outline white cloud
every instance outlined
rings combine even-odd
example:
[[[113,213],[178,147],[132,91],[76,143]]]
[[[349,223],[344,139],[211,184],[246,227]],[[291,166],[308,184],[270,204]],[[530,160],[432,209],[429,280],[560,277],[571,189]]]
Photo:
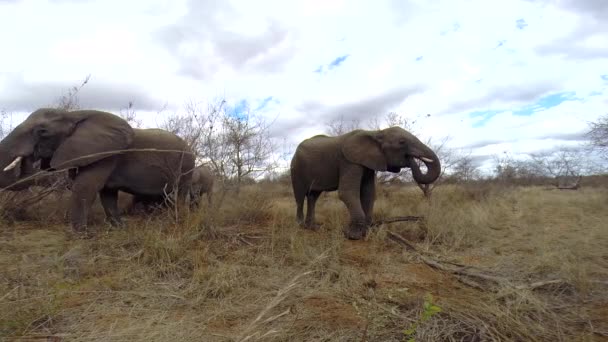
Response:
[[[597,13],[608,13],[603,3],[591,0],[566,1],[534,0],[493,1],[481,0],[388,0],[373,2],[362,0],[229,1],[165,0],[132,1],[104,0],[20,0],[0,3],[0,93],[0,108],[23,101],[27,90],[46,87],[45,96],[55,93],[59,96],[67,84],[77,84],[88,74],[92,74],[91,83],[99,82],[101,91],[110,87],[145,98],[148,106],[142,116],[147,125],[156,126],[160,119],[150,106],[155,100],[159,107],[166,102],[175,109],[191,98],[207,100],[217,95],[226,95],[230,100],[247,99],[252,102],[271,96],[281,102],[268,107],[265,112],[272,119],[278,114],[276,134],[283,134],[293,144],[325,130],[322,117],[311,118],[310,104],[316,104],[315,114],[347,109],[360,117],[362,109],[396,110],[412,116],[432,114],[418,122],[422,138],[452,136],[453,146],[475,146],[474,155],[486,155],[508,151],[517,154],[574,142],[555,137],[579,133],[586,128],[586,122],[606,113],[608,90],[600,75],[608,73],[608,27]],[[574,92],[582,101],[570,101],[529,116],[516,116],[511,112],[545,95],[564,91]],[[473,110],[503,110],[479,127],[474,126],[480,120],[469,115]],[[340,66],[320,74],[313,71],[344,55],[349,56]],[[392,96],[395,89],[422,89],[402,98]],[[36,103],[38,93],[31,93],[32,103]],[[376,99],[388,99],[384,105],[375,103]],[[112,102],[104,100],[90,103],[102,104]],[[498,143],[484,146],[490,140]]]

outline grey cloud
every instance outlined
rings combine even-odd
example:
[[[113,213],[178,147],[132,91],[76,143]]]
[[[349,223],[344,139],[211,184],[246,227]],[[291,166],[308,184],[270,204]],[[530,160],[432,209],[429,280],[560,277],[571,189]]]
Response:
[[[158,38],[165,46],[181,63],[180,73],[187,75],[196,79],[208,79],[224,63],[237,70],[247,69],[268,72],[274,72],[282,70],[282,66],[296,54],[291,42],[291,32],[275,21],[268,21],[266,29],[262,33],[255,35],[242,34],[230,31],[230,23],[234,20],[238,20],[238,14],[226,1],[190,0],[188,4],[188,12],[175,23],[164,28],[158,32]]]
[[[164,106],[162,102],[152,98],[134,85],[99,82],[93,79],[78,92],[79,105],[83,108],[99,109],[113,111],[117,111],[126,107],[129,102],[133,102],[134,108],[140,110],[157,110]],[[60,97],[76,84],[68,83],[59,83],[45,82],[29,83],[19,79],[15,79],[10,82],[10,87],[0,91],[0,108],[12,111],[31,111],[40,107],[55,105]]]
[[[589,37],[605,36],[608,34],[608,24],[604,18],[608,18],[608,1],[602,0],[562,0],[558,1],[540,0],[528,0],[526,1],[552,6],[556,6],[565,10],[577,13],[581,16],[580,24],[574,32],[551,41],[536,48],[537,52],[542,55],[560,55],[570,59],[580,60],[604,58],[608,58],[608,47],[593,47],[585,46],[584,43]]]
[[[313,126],[323,125],[335,119],[342,117],[348,120],[359,120],[363,122],[379,114],[385,114],[408,97],[424,90],[421,85],[414,86],[394,88],[382,94],[355,101],[333,106],[327,106],[321,103],[313,101],[304,102],[295,108],[303,114],[296,118],[289,118],[289,120],[278,120],[272,128],[271,133],[276,136],[285,135],[285,132],[293,133],[305,128]],[[320,131],[319,134],[324,133]]]
[[[563,141],[585,141],[585,132],[570,132],[568,133],[561,133],[542,135],[534,137],[530,137],[530,139],[537,139],[542,140],[547,139],[551,139]],[[517,142],[519,139],[505,139],[501,140],[497,139],[491,139],[487,140],[483,140],[479,141],[459,147],[465,149],[478,149],[498,144],[506,143],[510,143]]]
[[[558,1],[550,0],[528,0],[526,1],[537,3],[541,3],[545,4],[554,5],[570,11],[576,12],[593,17],[599,20],[605,20],[606,17],[608,17],[608,2],[604,0],[562,0]]]
[[[519,104],[533,102],[549,92],[559,89],[558,85],[553,82],[546,81],[532,84],[520,85],[509,85],[496,87],[492,88],[485,94],[476,98],[455,102],[447,109],[437,114],[442,115],[475,110],[487,110],[490,106],[498,104]]]
[[[581,141],[586,140],[586,132],[582,131],[580,132],[561,133],[545,135],[538,138],[541,139],[552,139],[566,141]]]
[[[390,90],[382,94],[357,101],[346,103],[340,105],[327,107],[317,103],[307,103],[302,105],[300,109],[307,111],[313,116],[319,119],[323,119],[328,121],[342,117],[357,120],[365,120],[370,118],[375,115],[382,114],[386,114],[390,109],[404,100],[408,97],[424,90],[422,86],[413,86],[411,87],[401,87]]]
[[[506,143],[516,141],[514,140],[481,140],[461,147],[461,148],[472,149],[484,148],[485,147],[494,145],[502,143]]]

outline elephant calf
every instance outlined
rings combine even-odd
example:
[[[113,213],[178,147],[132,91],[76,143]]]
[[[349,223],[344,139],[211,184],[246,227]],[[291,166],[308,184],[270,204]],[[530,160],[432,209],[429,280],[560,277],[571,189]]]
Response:
[[[428,184],[434,182],[439,176],[441,169],[439,157],[416,137],[400,127],[392,127],[382,130],[355,130],[345,134],[333,137],[322,135],[318,135],[302,141],[298,146],[291,161],[291,180],[297,208],[296,212],[297,222],[307,228],[316,228],[315,217],[315,204],[322,191],[338,191],[340,200],[345,204],[350,214],[350,223],[345,233],[348,238],[357,240],[364,237],[371,222],[375,197],[375,183],[376,171],[386,171],[397,173],[404,167],[411,168],[413,177],[419,184]],[[427,166],[427,172],[423,173],[414,159],[420,160]],[[304,221],[303,207],[305,197],[307,201],[307,213]]]
[[[209,168],[204,165],[201,165],[193,169],[190,191],[190,196],[191,204],[197,206],[200,204],[200,200],[203,194],[206,194],[208,203],[208,205],[212,205],[212,194],[214,182],[214,177],[212,172]]]
[[[22,179],[34,163],[40,160],[41,170],[68,170],[72,181],[71,187],[70,212],[72,228],[77,231],[85,231],[87,224],[87,215],[98,193],[108,220],[115,225],[120,224],[117,205],[118,191],[145,196],[162,196],[176,189],[179,198],[184,198],[190,185],[191,171],[194,166],[194,157],[184,140],[172,133],[159,129],[135,129],[119,116],[110,113],[94,110],[68,111],[50,108],[41,108],[31,114],[0,142],[0,187],[5,188]]]

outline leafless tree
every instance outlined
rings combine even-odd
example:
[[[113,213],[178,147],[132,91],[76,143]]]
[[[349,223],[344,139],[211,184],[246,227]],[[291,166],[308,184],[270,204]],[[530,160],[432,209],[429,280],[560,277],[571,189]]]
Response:
[[[331,136],[335,136],[344,134],[356,129],[360,129],[363,128],[361,120],[357,119],[347,119],[342,115],[338,117],[331,120],[326,123],[327,129],[327,133]]]
[[[127,106],[119,111],[118,115],[128,122],[132,127],[138,128],[142,126],[142,121],[137,116],[137,114],[134,108],[134,104],[133,101],[129,101]]]
[[[599,171],[599,166],[589,155],[588,151],[582,146],[570,147],[562,146],[553,151],[541,153],[536,153],[531,155],[530,168],[538,175],[554,178],[556,187],[567,187],[575,184],[578,188],[578,184],[584,174],[591,174]]]
[[[186,104],[184,114],[175,114],[168,117],[161,127],[173,132],[185,139],[197,156],[199,162],[207,162],[221,179],[221,184],[224,189],[230,184],[234,184],[236,191],[240,191],[240,187],[248,178],[260,176],[270,171],[276,166],[271,157],[275,144],[269,133],[270,126],[263,117],[257,115],[247,108],[237,111],[229,107],[225,99],[217,99],[205,105],[192,101]]]
[[[63,109],[68,111],[80,109],[80,106],[78,94],[83,87],[89,82],[91,76],[89,73],[85,78],[79,85],[73,86],[67,90],[67,92],[58,98],[55,107],[59,109]]]
[[[596,121],[590,123],[590,129],[588,133],[590,140],[591,145],[595,150],[599,152],[600,156],[607,160],[608,160],[608,114],[605,114]]]
[[[0,140],[2,139],[11,132],[13,128],[12,117],[12,113],[7,112],[7,111],[3,109],[1,110],[0,111]]]
[[[223,139],[229,148],[231,172],[236,179],[236,188],[238,193],[243,180],[247,177],[259,174],[263,174],[275,167],[274,163],[269,163],[269,159],[274,147],[273,141],[270,137],[268,131],[269,126],[262,117],[258,117],[247,111],[238,115],[223,115],[223,123],[224,131]]]
[[[475,163],[469,152],[469,154],[454,157],[453,169],[450,174],[449,177],[459,183],[462,182],[467,183],[479,179],[481,175],[477,165]]]

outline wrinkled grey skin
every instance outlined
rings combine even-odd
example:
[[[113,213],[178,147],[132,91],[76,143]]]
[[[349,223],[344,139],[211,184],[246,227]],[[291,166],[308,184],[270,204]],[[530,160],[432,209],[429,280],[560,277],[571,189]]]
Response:
[[[136,195],[155,196],[162,195],[176,187],[180,198],[184,197],[189,188],[194,159],[185,142],[175,134],[159,129],[134,129],[123,119],[111,113],[93,110],[67,111],[49,108],[42,108],[35,111],[0,142],[0,187],[12,190],[19,190],[24,187],[8,187],[12,184],[30,174],[33,163],[40,161],[40,168],[44,170],[69,170],[71,181],[70,217],[72,229],[76,231],[85,231],[87,226],[87,215],[98,193],[108,221],[114,225],[121,224],[117,206],[118,190]],[[177,152],[160,152],[148,151],[117,153],[109,151],[150,148],[166,150],[177,150]],[[22,157],[21,163],[9,171],[3,171],[17,157]]]
[[[202,195],[206,194],[209,207],[212,203],[212,196],[214,181],[214,176],[212,172],[208,167],[204,165],[200,165],[193,170],[190,191],[190,195],[191,205],[195,206],[199,206]]]
[[[397,173],[404,167],[411,168],[413,177],[418,183],[427,184],[434,182],[439,176],[441,169],[440,162],[436,154],[412,134],[399,127],[391,127],[386,129],[373,131],[357,130],[338,136],[333,137],[318,135],[303,141],[299,144],[291,161],[291,179],[297,207],[296,215],[298,223],[306,228],[313,229],[317,227],[315,220],[315,203],[322,192],[338,190],[340,199],[346,206],[350,214],[350,223],[345,232],[347,238],[357,240],[364,238],[372,221],[373,206],[375,199],[375,183],[376,171],[387,171]],[[424,158],[427,171],[424,175],[414,159]],[[307,215],[304,221],[303,207],[305,197],[307,201]]]

